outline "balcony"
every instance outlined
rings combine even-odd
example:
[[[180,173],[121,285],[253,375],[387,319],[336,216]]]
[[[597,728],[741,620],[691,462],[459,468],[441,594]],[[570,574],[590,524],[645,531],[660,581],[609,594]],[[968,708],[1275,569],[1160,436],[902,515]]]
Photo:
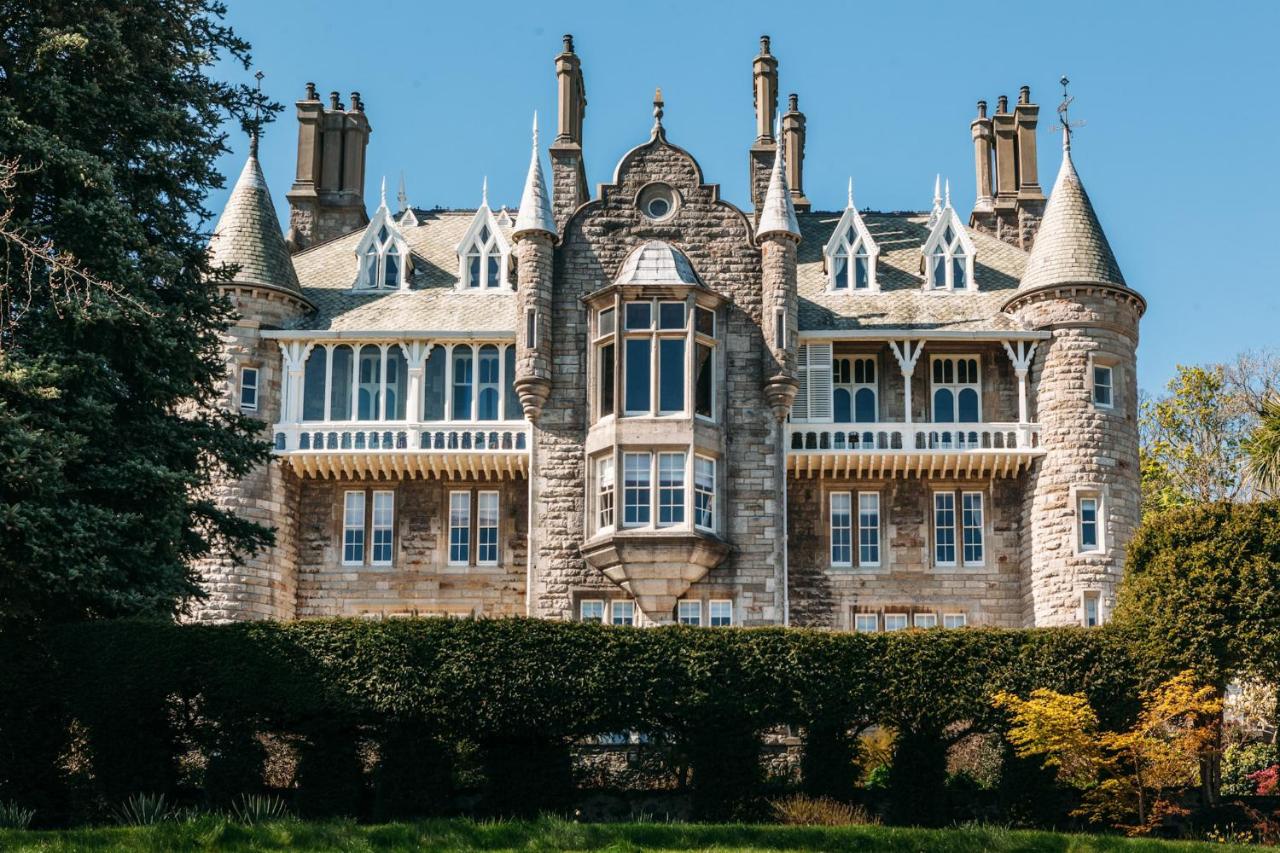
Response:
[[[830,424],[794,423],[787,425],[787,471],[795,477],[876,477],[1017,476],[1043,453],[1040,424],[1028,423],[854,423]]]
[[[300,477],[327,478],[334,477],[388,479],[394,477],[500,479],[526,476],[531,427],[526,421],[498,421],[422,423],[347,421],[276,424],[274,429],[275,451]]]

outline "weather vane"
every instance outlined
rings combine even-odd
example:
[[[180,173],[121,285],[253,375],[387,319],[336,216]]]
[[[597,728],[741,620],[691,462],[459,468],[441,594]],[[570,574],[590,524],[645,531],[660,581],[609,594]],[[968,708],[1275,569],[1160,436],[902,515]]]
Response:
[[[1086,126],[1086,121],[1082,119],[1073,120],[1069,119],[1069,108],[1075,98],[1068,93],[1069,78],[1064,74],[1059,81],[1063,89],[1063,99],[1057,109],[1060,123],[1051,127],[1050,132],[1063,132],[1063,146],[1065,150],[1070,150],[1070,138],[1075,128]]]
[[[258,148],[259,137],[262,124],[262,81],[265,74],[259,69],[255,74],[256,86],[254,98],[254,117],[251,124],[250,137],[251,153],[256,157]]]

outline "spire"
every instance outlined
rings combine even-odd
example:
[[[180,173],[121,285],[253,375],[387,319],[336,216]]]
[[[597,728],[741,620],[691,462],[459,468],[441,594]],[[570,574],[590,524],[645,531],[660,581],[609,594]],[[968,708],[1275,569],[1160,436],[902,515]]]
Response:
[[[798,241],[801,237],[790,190],[786,181],[785,145],[778,143],[775,148],[774,160],[771,175],[756,231],[757,242],[767,235],[784,234]],[[774,131],[780,135],[780,127]]]
[[[386,178],[384,174],[381,179],[380,202],[380,207],[385,208],[387,207],[386,191]]]
[[[481,207],[488,207],[487,184],[487,174],[482,181],[482,194]]]
[[[513,239],[528,231],[542,231],[553,237],[558,236],[552,209],[552,200],[544,179],[539,156],[537,114],[535,110],[533,122],[531,161],[513,233]]]
[[[238,267],[232,282],[272,286],[300,295],[301,291],[266,182],[257,157],[256,146],[252,144],[255,134],[251,137],[250,154],[214,230],[210,243],[210,265],[215,268],[224,264]]]
[[[855,209],[853,189],[853,180],[850,175],[848,179],[847,200],[847,209]]]
[[[933,195],[932,207],[928,219],[928,227],[932,228],[941,216],[943,209],[942,204],[941,181],[940,174],[936,174]]]
[[[1019,287],[1022,291],[1055,285],[1100,283],[1127,286],[1111,248],[1072,161],[1069,148],[1070,131],[1064,131],[1064,156]]]
[[[945,199],[944,208],[950,208],[951,206],[949,179],[945,180]]]
[[[398,206],[401,211],[408,210],[408,200],[403,169],[400,174],[397,196]]]

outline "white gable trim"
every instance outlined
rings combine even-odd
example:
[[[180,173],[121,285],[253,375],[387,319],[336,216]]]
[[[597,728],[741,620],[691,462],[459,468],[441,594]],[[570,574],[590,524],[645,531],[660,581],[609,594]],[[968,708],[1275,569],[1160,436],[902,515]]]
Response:
[[[838,293],[878,293],[877,268],[880,248],[871,235],[857,209],[851,204],[845,210],[823,250],[824,271],[827,275],[827,291]],[[844,235],[851,226],[856,230],[866,249],[868,257],[868,288],[860,291],[854,288],[852,265],[850,269],[850,284],[848,288],[837,290],[835,286],[835,271],[833,261],[834,255],[844,242]]]
[[[961,290],[977,292],[978,288],[975,276],[975,264],[976,248],[963,222],[953,207],[949,204],[938,213],[937,220],[933,223],[931,232],[921,249],[921,266],[924,277],[923,289],[927,291],[944,291]],[[953,287],[950,263],[952,255],[948,249],[947,287],[934,287],[929,260],[932,254],[941,242],[949,226],[954,231],[964,252],[966,265],[965,285],[959,288]]]
[[[457,290],[477,290],[482,292],[507,291],[513,290],[511,262],[513,253],[511,244],[502,231],[494,214],[486,203],[482,203],[455,250],[458,258],[458,279]],[[477,244],[480,232],[486,224],[493,238],[494,244],[501,256],[499,284],[499,288],[485,287],[470,288],[468,282],[467,255],[473,246]],[[481,274],[484,270],[482,265]]]
[[[411,255],[408,244],[384,202],[374,213],[355,250],[356,274],[354,289],[386,290],[382,283],[382,271],[386,253],[380,253],[377,280],[372,282],[366,280],[365,257],[370,247],[379,243],[378,235],[384,226],[388,232],[388,244],[394,246],[400,259],[397,288],[403,290],[409,288],[409,277],[408,272],[411,265]]]

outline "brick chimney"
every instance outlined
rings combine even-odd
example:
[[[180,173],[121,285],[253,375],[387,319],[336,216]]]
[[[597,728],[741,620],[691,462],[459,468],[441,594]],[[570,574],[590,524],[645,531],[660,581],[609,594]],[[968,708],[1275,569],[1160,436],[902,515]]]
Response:
[[[999,96],[995,115],[988,120],[985,101],[979,101],[979,115],[971,123],[971,136],[974,144],[977,196],[969,221],[972,226],[988,232],[1009,243],[1029,251],[1044,212],[1045,197],[1037,176],[1036,131],[1039,107],[1031,102],[1029,86],[1022,86],[1014,110],[1010,112],[1007,96]]]
[[[787,169],[787,178],[794,207],[801,212],[808,211],[812,205],[803,192],[803,165],[806,136],[806,117],[798,108],[798,95],[793,93],[789,95],[787,112],[782,116],[782,134],[785,147],[785,161]]]
[[[295,252],[365,226],[368,222],[363,195],[366,149],[371,130],[359,92],[351,92],[350,109],[341,103],[337,91],[330,94],[327,108],[320,100],[314,83],[307,83],[305,97],[296,103],[299,125],[297,167],[294,183],[287,195],[290,207],[290,224],[287,240],[290,250]]]
[[[753,207],[759,212],[767,190],[774,157],[775,144],[774,131],[778,105],[778,60],[771,54],[771,41],[769,35],[761,35],[760,40],[760,52],[753,61],[753,97],[756,120],[756,137],[749,151],[749,177]]]
[[[589,199],[582,148],[583,126],[587,102],[580,58],[576,55],[573,36],[565,33],[562,52],[555,58],[558,95],[558,132],[549,150],[552,167],[552,192],[554,217],[561,234],[569,217],[578,207]]]

